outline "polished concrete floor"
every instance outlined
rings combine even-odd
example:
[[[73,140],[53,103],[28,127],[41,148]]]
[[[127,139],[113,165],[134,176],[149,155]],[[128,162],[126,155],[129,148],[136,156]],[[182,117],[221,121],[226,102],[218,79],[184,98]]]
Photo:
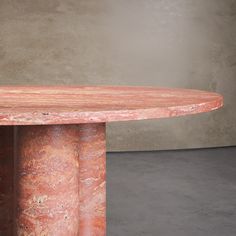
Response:
[[[140,152],[118,153],[107,153],[107,194],[108,208],[107,210],[108,224],[107,235],[112,236],[184,236],[236,236],[236,147],[225,148],[175,151]]]

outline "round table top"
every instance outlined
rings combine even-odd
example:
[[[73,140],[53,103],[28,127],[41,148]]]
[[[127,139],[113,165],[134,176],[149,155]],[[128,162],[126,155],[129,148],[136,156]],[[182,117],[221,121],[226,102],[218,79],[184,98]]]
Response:
[[[29,125],[52,124],[74,124],[119,121],[149,119],[178,116],[215,110],[223,105],[223,97],[216,93],[196,90],[149,87],[133,87],[111,86],[62,86],[54,87],[49,86],[47,87],[0,87],[0,125]]]

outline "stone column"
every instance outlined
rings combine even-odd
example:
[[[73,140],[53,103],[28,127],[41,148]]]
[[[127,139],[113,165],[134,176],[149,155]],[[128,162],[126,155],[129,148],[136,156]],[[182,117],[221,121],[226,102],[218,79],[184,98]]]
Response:
[[[81,124],[79,127],[79,134],[80,138],[79,143],[79,152],[80,174],[80,180],[79,184],[80,192],[80,213],[79,218],[80,222],[79,235],[82,236],[106,236],[106,142],[105,127],[106,127],[104,123],[100,123],[98,124]]]
[[[16,217],[16,234],[20,235],[71,236],[75,236],[79,234],[79,162],[78,154],[79,144],[79,126],[75,125],[48,125],[40,126],[22,126],[18,128],[17,139],[16,172],[16,204],[17,208]]]

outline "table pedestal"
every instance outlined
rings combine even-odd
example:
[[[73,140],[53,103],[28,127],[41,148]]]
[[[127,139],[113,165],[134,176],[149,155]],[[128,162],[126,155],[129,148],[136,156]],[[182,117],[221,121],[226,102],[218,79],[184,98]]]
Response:
[[[105,128],[105,124],[86,124],[80,125],[79,132],[80,141],[79,142],[79,152],[80,180],[79,184],[80,192],[80,204],[79,211],[80,209],[79,221],[80,219],[79,234],[81,236],[104,236],[106,233],[106,155]]]
[[[97,124],[63,125],[33,126],[21,126],[17,128],[16,135],[16,146],[14,166],[15,175],[14,193],[14,215],[15,219],[14,230],[14,235],[77,236],[104,236],[106,233],[106,209],[105,176],[106,172],[105,167],[106,150],[105,145],[105,123]],[[12,146],[5,145],[7,140],[0,142],[6,147],[1,150],[6,154],[0,154],[1,174],[4,185],[0,190],[0,207],[1,211],[0,216],[0,235],[8,236],[13,234],[10,230],[10,226],[6,229],[12,219],[12,191],[8,185],[13,182],[10,176],[13,176],[12,163],[13,158],[5,158],[12,153]],[[0,130],[5,139],[9,136],[9,132]],[[8,170],[6,173],[10,175],[5,174],[4,170]]]

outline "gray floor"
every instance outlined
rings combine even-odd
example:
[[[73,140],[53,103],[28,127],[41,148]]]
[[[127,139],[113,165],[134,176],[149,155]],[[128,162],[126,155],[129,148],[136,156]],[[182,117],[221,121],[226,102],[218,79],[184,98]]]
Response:
[[[207,149],[196,150],[178,151],[137,152],[123,153],[108,153],[107,164],[107,195],[108,207],[107,212],[108,228],[107,230],[108,236],[132,236],[147,235],[162,236],[236,236],[236,147],[229,148]]]

